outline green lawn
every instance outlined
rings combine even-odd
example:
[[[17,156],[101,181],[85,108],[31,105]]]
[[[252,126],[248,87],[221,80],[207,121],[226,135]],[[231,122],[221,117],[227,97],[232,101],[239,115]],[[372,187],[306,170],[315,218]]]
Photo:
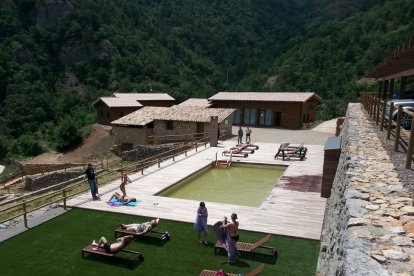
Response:
[[[122,260],[109,261],[101,258],[90,258],[82,259],[80,249],[95,239],[105,236],[112,242],[114,230],[120,223],[143,222],[148,218],[112,213],[76,209],[49,221],[6,241],[0,243],[0,270],[2,276],[11,275],[100,275],[198,275],[203,268],[214,269],[223,268],[226,272],[237,273],[246,273],[253,267],[257,266],[259,262],[251,259],[241,258],[236,265],[226,264],[227,256],[214,254],[213,245],[204,246],[197,243],[196,233],[192,224],[163,220],[158,227],[159,230],[167,229],[172,239],[163,245],[148,238],[136,241],[129,245],[130,249],[139,251],[144,254],[145,260],[132,268],[128,267]],[[276,264],[265,264],[263,275],[315,275],[319,248],[319,242],[284,237],[272,236],[268,245],[276,247],[278,254]],[[263,237],[262,233],[241,231],[241,241],[254,242]],[[215,242],[214,233],[210,231],[209,242]]]

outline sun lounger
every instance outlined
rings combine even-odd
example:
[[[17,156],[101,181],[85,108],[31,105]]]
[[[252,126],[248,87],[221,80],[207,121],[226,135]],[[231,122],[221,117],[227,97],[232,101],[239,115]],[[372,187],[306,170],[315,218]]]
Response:
[[[248,153],[244,152],[240,149],[236,148],[237,149],[233,149],[227,150],[222,152],[222,155],[229,156],[231,155],[233,157],[241,157],[245,158],[248,157]]]
[[[261,264],[251,271],[245,274],[245,276],[255,276],[260,274],[263,270],[264,264]],[[200,276],[215,276],[217,272],[218,271],[208,270],[204,269],[200,274]],[[241,274],[236,274],[226,273],[227,276],[236,276]]]
[[[132,257],[127,259],[129,260],[131,265],[137,261],[139,260],[142,261],[144,260],[142,253],[130,250],[124,249],[121,250],[116,253],[110,253],[106,252],[104,248],[94,246],[90,244],[81,250],[82,256],[82,258],[85,258],[85,255],[96,255],[103,256],[108,258],[112,258],[116,256],[116,254],[120,252],[125,252],[127,253]]]
[[[258,147],[260,146],[249,143],[245,143],[247,144],[237,144],[237,147],[243,147],[251,149],[257,150],[260,148]]]
[[[148,231],[144,233],[138,233],[134,231],[126,230],[128,229],[123,229],[122,227],[118,227],[115,231],[114,234],[115,238],[117,238],[120,236],[129,235],[133,235],[135,239],[136,238],[139,238],[145,236],[149,233],[151,233],[155,235],[155,237],[161,239],[162,241],[166,241],[170,240],[170,236],[168,232],[166,231],[158,231],[154,230],[155,227]]]
[[[264,246],[265,243],[268,242],[271,236],[272,235],[268,234],[261,239],[255,243],[236,242],[236,248],[239,252],[254,253],[265,255],[271,258],[271,262],[275,259],[276,255],[276,250],[274,247]],[[215,244],[215,254],[218,254],[223,248],[224,250],[224,245],[219,241]],[[259,248],[264,249],[259,252],[254,252],[254,250]]]
[[[296,158],[302,161],[306,158],[307,148],[303,146],[305,145],[302,143],[301,145],[297,146],[290,146],[289,143],[282,143],[279,148],[278,151],[274,157],[274,159],[277,159],[281,154],[284,161],[285,160],[289,160],[292,158]]]

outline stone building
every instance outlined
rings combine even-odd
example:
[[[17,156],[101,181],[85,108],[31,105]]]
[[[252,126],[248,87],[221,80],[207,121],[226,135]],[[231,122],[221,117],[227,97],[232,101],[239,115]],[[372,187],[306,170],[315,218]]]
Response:
[[[220,92],[207,99],[211,102],[212,107],[223,108],[236,108],[233,119],[233,125],[245,125],[263,127],[276,127],[292,129],[299,129],[316,120],[316,112],[318,103],[322,100],[315,92]]]
[[[193,106],[174,106],[172,107],[144,107],[119,119],[112,122],[113,127],[112,132],[116,144],[128,143],[135,144],[157,144],[198,139],[210,136],[210,121],[212,116],[218,116],[219,130],[221,134],[231,135],[233,109],[223,108],[208,108]]]
[[[173,105],[175,99],[166,93],[113,93],[112,97],[102,97],[97,100],[93,104],[96,110],[97,124],[110,125],[112,121],[116,120],[141,108],[144,106],[152,106],[169,107]]]

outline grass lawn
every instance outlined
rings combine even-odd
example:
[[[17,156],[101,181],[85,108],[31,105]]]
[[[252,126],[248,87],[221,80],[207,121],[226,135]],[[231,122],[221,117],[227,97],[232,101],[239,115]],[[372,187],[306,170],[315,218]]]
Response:
[[[94,239],[104,236],[110,241],[114,241],[114,230],[121,223],[144,222],[148,218],[112,213],[75,209],[12,238],[0,243],[0,272],[1,276],[12,275],[72,275],[198,275],[203,268],[214,269],[222,268],[228,273],[245,273],[257,266],[260,262],[242,257],[234,266],[226,263],[227,259],[226,255],[214,255],[215,236],[211,230],[209,238],[210,246],[204,246],[197,243],[197,236],[192,224],[165,220],[161,220],[158,230],[166,229],[171,234],[171,240],[163,244],[156,242],[152,239],[146,238],[132,242],[127,248],[144,253],[145,260],[132,268],[128,267],[122,259],[110,260],[103,258],[88,257],[82,260],[80,250]],[[277,236],[273,236],[267,245],[276,247],[278,254],[276,264],[265,263],[262,275],[315,275],[319,248],[319,242]],[[240,235],[243,242],[254,242],[263,237],[263,233],[258,233],[242,231]]]

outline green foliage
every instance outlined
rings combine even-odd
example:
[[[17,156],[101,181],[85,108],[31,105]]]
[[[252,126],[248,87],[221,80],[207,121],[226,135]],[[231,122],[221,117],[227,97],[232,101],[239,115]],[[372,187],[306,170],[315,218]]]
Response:
[[[329,119],[343,114],[349,101],[355,101],[360,91],[367,88],[354,83],[370,68],[387,56],[391,49],[407,39],[414,31],[414,0],[362,0],[358,1],[336,0],[259,0],[255,1],[239,0],[220,1],[170,0],[148,1],[120,0],[76,0],[55,2],[32,0],[11,0],[0,4],[0,115],[0,135],[11,143],[3,144],[11,154],[31,155],[40,149],[20,147],[35,133],[42,137],[41,145],[55,145],[58,150],[66,150],[80,142],[95,120],[92,102],[115,91],[125,92],[132,91],[142,92],[161,91],[169,93],[180,102],[190,97],[208,97],[219,91],[315,91],[325,100],[319,110],[320,118]],[[272,86],[267,84],[270,77],[276,80]]]
[[[22,134],[17,140],[13,140],[13,141],[10,146],[10,153],[16,156],[26,157],[29,156],[35,156],[40,154],[44,152],[44,150],[41,144],[39,139],[34,135],[28,134]]]
[[[73,119],[69,117],[66,117],[61,120],[60,120],[56,129],[55,136],[56,149],[60,151],[65,151],[71,148],[81,142],[82,138],[80,131],[76,125]]]

